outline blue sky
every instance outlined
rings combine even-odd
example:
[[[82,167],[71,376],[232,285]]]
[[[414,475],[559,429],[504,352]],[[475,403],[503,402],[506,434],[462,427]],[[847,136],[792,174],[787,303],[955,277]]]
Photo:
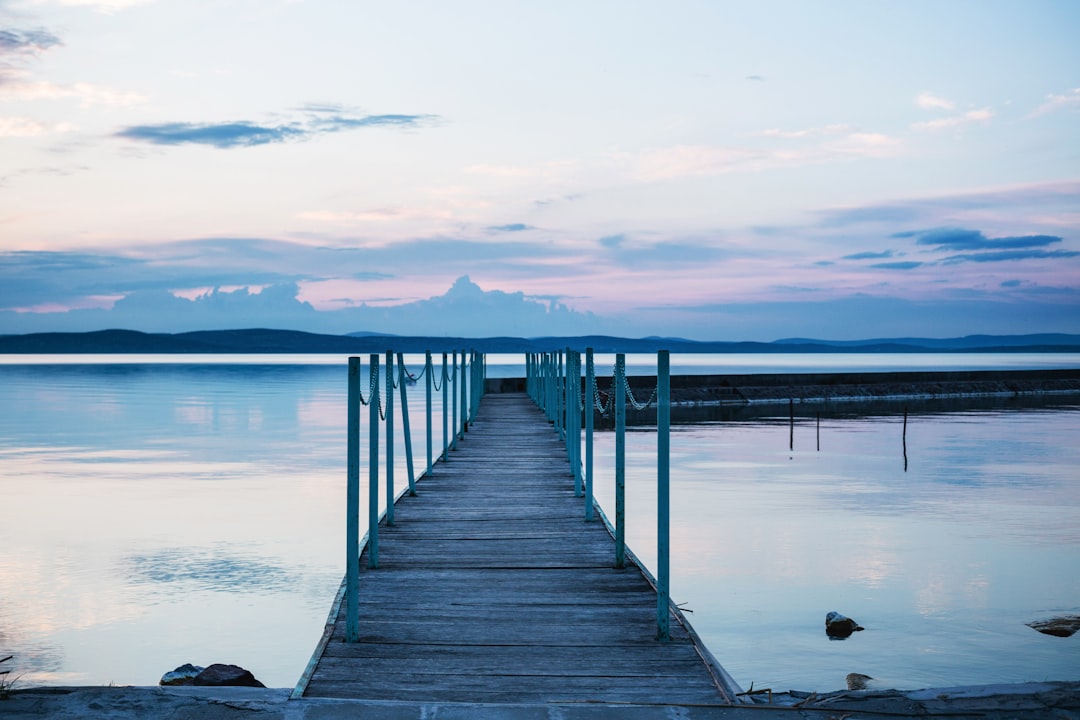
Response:
[[[0,333],[127,327],[155,331],[258,325],[336,332],[523,334],[598,332],[738,340],[1080,331],[1080,4],[1073,2],[414,2],[384,3],[293,0],[0,0]]]

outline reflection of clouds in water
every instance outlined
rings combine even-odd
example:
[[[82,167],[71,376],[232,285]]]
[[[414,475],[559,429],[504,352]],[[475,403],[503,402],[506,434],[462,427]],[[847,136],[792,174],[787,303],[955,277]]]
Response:
[[[185,547],[164,549],[127,557],[123,563],[122,574],[137,585],[184,585],[174,589],[178,593],[197,591],[232,592],[278,592],[290,590],[298,586],[300,579],[296,574],[269,560],[230,552],[220,547],[210,548]]]

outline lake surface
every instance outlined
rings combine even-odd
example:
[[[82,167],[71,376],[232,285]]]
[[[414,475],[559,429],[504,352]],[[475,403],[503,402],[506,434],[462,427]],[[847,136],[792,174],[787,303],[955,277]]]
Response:
[[[0,359],[0,654],[23,684],[155,684],[163,672],[185,662],[241,664],[271,686],[293,686],[316,643],[344,570],[345,356],[86,357],[5,356]],[[1027,404],[991,399],[975,409],[951,413],[923,404],[912,407],[907,424],[907,471],[902,452],[902,406],[842,409],[837,416],[797,417],[792,442],[786,407],[674,428],[672,440],[673,598],[695,612],[688,616],[715,655],[742,686],[837,690],[848,672],[861,672],[905,688],[977,683],[1079,678],[1080,636],[1056,639],[1025,627],[1026,622],[1080,610],[1080,408],[1057,400]],[[655,568],[655,434],[637,427],[628,434],[628,544],[647,564]],[[927,356],[798,356],[775,372],[933,368]],[[961,356],[947,369],[1078,366],[1076,355]],[[675,372],[753,372],[778,356],[701,356],[673,356]],[[597,433],[597,496],[611,509],[613,436]],[[868,628],[841,642],[824,635],[824,614],[835,608]],[[423,382],[409,391],[417,465],[424,465]],[[489,357],[489,375],[520,376],[520,357]],[[630,356],[630,368],[651,373],[653,358]],[[436,395],[435,448],[441,442],[441,406]],[[609,373],[610,357],[600,356],[597,371]],[[399,444],[398,488],[406,477]]]

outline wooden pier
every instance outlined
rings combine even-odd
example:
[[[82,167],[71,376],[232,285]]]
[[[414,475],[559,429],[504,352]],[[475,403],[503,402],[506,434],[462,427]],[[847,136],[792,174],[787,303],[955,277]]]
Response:
[[[366,547],[360,558],[360,642],[346,643],[346,615],[340,592],[326,631],[293,697],[491,703],[636,703],[670,705],[730,704],[738,689],[673,607],[670,642],[657,641],[657,592],[631,556],[624,569],[614,569],[614,540],[602,521],[585,522],[583,497],[576,497],[564,445],[527,394],[486,394],[472,425],[454,450],[417,484],[417,496],[404,496],[395,506],[394,526],[379,525],[379,568],[368,569]]]

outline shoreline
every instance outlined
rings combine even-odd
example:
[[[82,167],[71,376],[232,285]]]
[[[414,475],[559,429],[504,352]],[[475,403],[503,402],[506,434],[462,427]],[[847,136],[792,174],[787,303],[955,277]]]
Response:
[[[359,717],[375,720],[417,720],[430,718],[484,720],[597,720],[605,717],[620,720],[662,720],[677,716],[686,720],[759,720],[764,715],[815,720],[850,716],[935,717],[1035,720],[1047,717],[1077,717],[1080,713],[1080,681],[930,688],[911,691],[887,690],[842,691],[822,694],[791,691],[770,695],[771,703],[684,706],[606,703],[490,704],[307,698],[290,699],[290,688],[96,686],[13,689],[9,697],[0,701],[0,716],[12,720],[101,717],[113,720],[160,719],[181,720],[337,720]]]

